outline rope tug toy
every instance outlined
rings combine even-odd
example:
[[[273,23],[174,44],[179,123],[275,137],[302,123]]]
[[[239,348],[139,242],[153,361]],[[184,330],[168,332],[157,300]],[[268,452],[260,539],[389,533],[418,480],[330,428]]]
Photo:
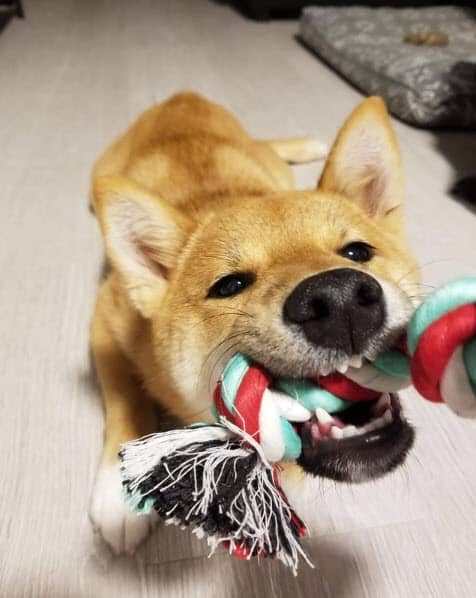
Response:
[[[407,330],[407,343],[401,342],[396,349],[382,353],[374,362],[349,368],[346,375],[335,373],[312,380],[274,379],[265,371],[242,354],[235,354],[228,363],[214,392],[213,410],[218,423],[194,425],[183,429],[154,434],[125,444],[120,454],[123,482],[129,503],[139,513],[147,513],[154,509],[165,521],[183,527],[192,526],[199,537],[206,537],[212,553],[220,543],[239,558],[272,557],[281,560],[296,573],[300,556],[312,566],[299,541],[307,534],[305,525],[292,509],[279,485],[279,461],[296,461],[301,453],[302,445],[293,423],[308,421],[315,413],[322,416],[342,411],[354,402],[381,399],[383,407],[391,401],[389,394],[413,384],[422,396],[432,402],[444,402],[457,413],[466,417],[476,417],[476,278],[455,281],[436,291],[415,312]],[[319,426],[326,426],[326,417],[319,417]],[[333,429],[334,437],[339,437],[339,430]]]

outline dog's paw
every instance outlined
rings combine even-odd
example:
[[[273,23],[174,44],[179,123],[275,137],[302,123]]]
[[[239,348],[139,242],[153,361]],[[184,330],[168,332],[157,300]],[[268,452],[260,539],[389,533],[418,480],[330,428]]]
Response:
[[[140,515],[132,511],[124,498],[120,474],[119,465],[112,465],[108,466],[101,466],[98,472],[91,499],[90,510],[90,518],[96,533],[100,535],[109,546],[115,554],[133,553],[138,545],[145,539],[156,524],[158,518],[155,512],[147,515]]]

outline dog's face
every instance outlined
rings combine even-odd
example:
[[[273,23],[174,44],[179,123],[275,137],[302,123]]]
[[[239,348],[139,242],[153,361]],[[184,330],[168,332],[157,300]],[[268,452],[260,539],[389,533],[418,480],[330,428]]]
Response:
[[[417,267],[403,240],[401,225],[402,187],[399,156],[385,111],[379,103],[366,102],[348,121],[337,139],[316,191],[279,193],[268,196],[230,198],[206,205],[197,219],[179,212],[129,184],[121,183],[103,213],[111,257],[128,284],[130,295],[143,315],[150,319],[157,370],[165,391],[181,397],[178,415],[201,413],[209,405],[212,390],[226,361],[236,352],[243,352],[278,377],[310,378],[356,366],[363,360],[372,360],[380,351],[391,346],[402,333],[412,311],[411,292],[417,276]],[[402,462],[414,435],[402,416],[396,396],[389,407],[393,420],[371,432],[340,438],[314,437],[311,422],[300,427],[303,444],[302,468],[314,474],[352,481],[379,476]],[[363,426],[379,416],[377,405],[365,403],[340,414],[342,423]]]

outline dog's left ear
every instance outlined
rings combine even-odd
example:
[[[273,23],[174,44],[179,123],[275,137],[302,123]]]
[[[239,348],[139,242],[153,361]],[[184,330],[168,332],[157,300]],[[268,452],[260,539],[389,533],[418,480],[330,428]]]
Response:
[[[129,180],[119,176],[104,176],[95,180],[92,189],[96,213],[102,230],[107,255],[121,277],[124,286],[133,304],[142,315],[147,318],[151,317],[167,288],[168,281],[176,265],[181,252],[193,227],[193,223],[181,212],[159,197]]]
[[[385,216],[403,203],[403,178],[400,152],[385,104],[380,97],[370,97],[361,103],[351,114],[339,132],[326,163],[318,185],[318,189],[343,195],[355,201],[371,216]]]

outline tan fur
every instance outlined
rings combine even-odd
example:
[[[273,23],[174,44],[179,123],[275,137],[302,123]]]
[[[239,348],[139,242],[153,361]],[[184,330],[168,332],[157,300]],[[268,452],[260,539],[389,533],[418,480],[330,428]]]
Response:
[[[240,349],[279,371],[298,374],[313,366],[311,356],[305,364],[294,340],[281,321],[282,302],[303,276],[338,266],[359,267],[392,284],[406,301],[417,275],[415,263],[403,240],[402,220],[403,187],[400,156],[384,104],[377,97],[365,101],[354,112],[341,131],[316,190],[295,192],[290,168],[271,147],[290,160],[310,159],[310,141],[266,142],[252,140],[229,112],[197,95],[185,92],[145,112],[100,158],[93,169],[92,200],[98,216],[111,269],[100,290],[92,326],[92,345],[106,409],[104,462],[113,462],[121,443],[154,430],[157,424],[151,405],[143,396],[143,391],[186,422],[209,419],[210,391],[226,358]],[[256,283],[241,294],[229,299],[207,299],[207,290],[219,277],[235,271],[253,271],[257,277]],[[336,252],[346,243],[360,238],[377,247],[376,257],[367,264],[351,264]]]

